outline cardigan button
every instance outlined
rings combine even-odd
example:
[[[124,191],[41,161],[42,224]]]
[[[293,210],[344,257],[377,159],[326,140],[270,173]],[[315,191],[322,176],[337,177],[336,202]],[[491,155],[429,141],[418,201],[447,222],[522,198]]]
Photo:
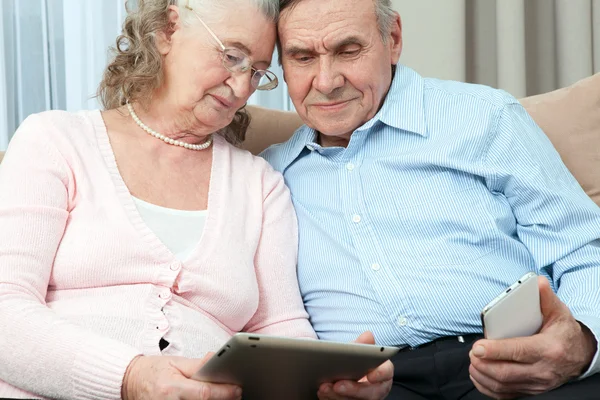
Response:
[[[181,264],[178,260],[177,262],[173,262],[170,266],[170,269],[173,271],[177,271],[181,269]]]
[[[168,330],[169,326],[169,324],[167,320],[160,322],[158,326],[157,327],[160,331],[164,331]]]
[[[159,294],[159,297],[164,300],[170,300],[172,296],[171,292],[170,291],[168,292],[163,292]]]

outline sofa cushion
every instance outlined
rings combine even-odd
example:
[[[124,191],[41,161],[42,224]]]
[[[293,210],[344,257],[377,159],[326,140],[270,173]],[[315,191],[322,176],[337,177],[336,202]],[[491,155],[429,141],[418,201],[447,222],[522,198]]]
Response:
[[[522,99],[521,103],[536,122],[544,131],[560,154],[563,161],[588,195],[600,206],[600,73],[584,79],[569,87],[543,94]]]

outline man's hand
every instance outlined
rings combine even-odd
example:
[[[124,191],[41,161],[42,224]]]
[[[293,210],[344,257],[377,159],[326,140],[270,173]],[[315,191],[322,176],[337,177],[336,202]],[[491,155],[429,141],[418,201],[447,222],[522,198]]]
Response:
[[[368,400],[373,400],[384,399],[389,393],[391,389],[394,370],[393,365],[389,360],[384,363],[357,382],[345,380],[334,383],[325,383],[321,385],[318,392],[318,396],[320,400],[340,400],[345,399]],[[355,343],[371,344],[375,344],[374,338],[372,332],[365,332],[356,339]]]
[[[475,343],[470,354],[471,365],[469,369],[472,381],[478,390],[488,396],[498,399],[510,399],[527,395],[535,395],[549,391],[584,373],[589,366],[596,352],[597,344],[595,338],[588,328],[576,321],[567,306],[555,295],[546,279],[541,277],[538,280],[543,324],[539,333],[529,337],[498,340],[481,340]]]

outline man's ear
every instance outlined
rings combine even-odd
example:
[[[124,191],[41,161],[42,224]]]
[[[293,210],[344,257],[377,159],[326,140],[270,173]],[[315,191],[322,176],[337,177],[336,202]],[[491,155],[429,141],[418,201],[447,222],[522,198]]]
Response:
[[[398,64],[399,60],[402,50],[403,46],[402,31],[402,23],[401,18],[398,12],[394,11],[395,16],[394,21],[391,28],[390,36],[388,36],[391,53],[391,64],[394,65]]]
[[[173,34],[181,28],[179,12],[179,7],[172,5],[168,7],[168,23],[164,30],[156,33],[156,45],[158,50],[163,56],[169,53],[172,45],[172,38]]]

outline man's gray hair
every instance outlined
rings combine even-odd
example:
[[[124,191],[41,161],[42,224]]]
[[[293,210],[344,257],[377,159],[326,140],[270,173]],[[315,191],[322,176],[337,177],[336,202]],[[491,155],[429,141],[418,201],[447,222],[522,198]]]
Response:
[[[375,11],[377,20],[379,27],[380,33],[385,44],[389,37],[395,18],[395,13],[393,9],[391,4],[391,0],[375,0]]]
[[[395,14],[391,4],[391,0],[373,0],[375,5],[375,12],[379,28],[380,34],[384,43],[387,42],[395,18]],[[283,12],[286,8],[292,8],[303,0],[279,0],[279,13]]]

